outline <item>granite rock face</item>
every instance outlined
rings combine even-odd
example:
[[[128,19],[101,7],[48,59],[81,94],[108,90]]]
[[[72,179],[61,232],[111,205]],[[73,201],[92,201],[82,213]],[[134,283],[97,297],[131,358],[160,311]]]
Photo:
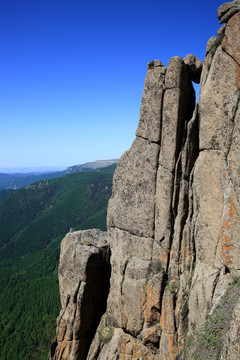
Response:
[[[82,240],[75,246],[75,237],[83,238],[83,233],[71,233],[63,240],[59,272],[62,309],[58,320],[57,341],[52,348],[52,359],[132,359],[188,360],[197,359],[238,359],[240,348],[239,326],[240,264],[240,8],[237,0],[222,5],[217,12],[221,23],[227,22],[207,44],[206,55],[203,63],[193,55],[187,55],[184,60],[177,56],[170,59],[167,68],[157,59],[148,64],[136,137],[130,149],[122,155],[114,175],[112,196],[109,202],[107,222],[108,226],[107,241],[112,251],[109,261],[109,246],[84,245]],[[101,265],[90,277],[88,261],[94,254]],[[97,299],[91,295],[95,285],[97,294],[104,292],[100,313],[96,308]],[[199,105],[195,103],[195,94],[192,82],[200,83]],[[93,237],[101,239],[105,236],[95,232]]]

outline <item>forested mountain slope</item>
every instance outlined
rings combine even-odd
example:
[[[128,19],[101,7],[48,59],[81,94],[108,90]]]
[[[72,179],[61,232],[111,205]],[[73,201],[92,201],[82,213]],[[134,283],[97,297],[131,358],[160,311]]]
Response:
[[[46,359],[48,349],[55,332],[55,319],[60,308],[57,275],[59,256],[59,245],[62,238],[71,228],[77,229],[95,228],[106,229],[106,212],[107,204],[111,194],[112,178],[115,166],[113,165],[102,170],[94,172],[74,173],[60,178],[43,181],[30,185],[26,188],[18,190],[6,199],[0,202],[0,323],[1,330],[0,347],[0,359]]]

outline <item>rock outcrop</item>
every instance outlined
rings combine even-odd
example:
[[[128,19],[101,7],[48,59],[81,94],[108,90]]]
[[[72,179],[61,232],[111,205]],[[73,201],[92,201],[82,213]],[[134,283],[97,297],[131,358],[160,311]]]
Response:
[[[59,268],[59,283],[61,303],[62,309],[57,320],[57,336],[51,348],[50,358],[55,359],[77,359],[81,360],[86,359],[87,354],[101,317],[106,309],[106,301],[109,289],[109,281],[111,268],[109,263],[110,255],[110,249],[106,239],[106,233],[96,229],[81,231],[69,232],[62,241]]]
[[[89,246],[78,243],[76,239],[84,236],[82,232],[68,234],[62,244],[59,272],[62,309],[58,320],[57,339],[52,348],[51,359],[130,359],[168,360],[187,359],[207,359],[211,355],[211,359],[239,359],[240,349],[240,298],[240,76],[240,4],[237,0],[222,5],[218,11],[220,23],[227,22],[218,32],[218,36],[209,40],[203,65],[194,55],[187,55],[184,60],[177,56],[170,59],[167,69],[158,59],[149,63],[144,87],[136,138],[131,147],[121,158],[114,175],[112,196],[108,208],[108,231],[107,238],[111,251],[111,267],[110,290],[108,284],[110,273],[107,263],[109,251],[107,246]],[[195,104],[195,93],[191,82],[200,82],[199,105]],[[96,259],[96,266],[90,260]],[[101,291],[104,297],[99,298]]]

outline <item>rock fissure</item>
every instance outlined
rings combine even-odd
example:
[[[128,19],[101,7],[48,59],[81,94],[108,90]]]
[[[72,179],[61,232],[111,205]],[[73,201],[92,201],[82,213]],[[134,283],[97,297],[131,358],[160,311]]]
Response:
[[[234,58],[231,54],[227,52],[227,50],[223,48],[224,49],[222,49],[224,53],[230,57],[234,62],[234,64],[235,62],[237,66],[240,67],[240,62],[238,62],[238,60]]]
[[[140,135],[136,135],[136,137],[140,138],[150,143],[152,143],[160,146],[160,142],[158,141],[152,141],[147,138],[144,138],[144,137]]]
[[[117,226],[112,226],[108,229],[113,229],[111,230],[118,229],[128,233],[130,235],[147,239],[151,238],[150,239],[154,240],[154,237],[148,236],[150,237],[140,236],[139,235],[134,233],[135,232],[132,232],[127,229],[121,228]]]
[[[213,303],[213,301],[215,294],[216,288],[218,284],[221,272],[221,270],[219,270],[219,272],[217,274],[213,284],[212,294],[212,298],[211,300]],[[211,314],[211,311],[210,312]]]
[[[219,150],[220,149],[206,148],[202,148],[198,150],[200,151],[198,152],[212,151],[217,152],[218,154]]]
[[[152,237],[149,236],[149,237],[140,236],[136,233],[132,232],[127,229],[116,226],[112,226],[108,229],[118,229],[128,233],[131,235],[138,237],[144,238],[152,238],[150,239],[154,240],[154,239],[153,235]]]

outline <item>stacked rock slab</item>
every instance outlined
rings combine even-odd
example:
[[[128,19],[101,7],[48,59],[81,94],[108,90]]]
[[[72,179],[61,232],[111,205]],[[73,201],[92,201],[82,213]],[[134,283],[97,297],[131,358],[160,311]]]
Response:
[[[77,316],[72,294],[74,290],[64,290],[71,276],[76,273],[74,266],[64,274],[65,282],[61,281],[63,264],[76,253],[74,247],[67,252],[62,244],[60,267],[60,288],[63,309],[58,320],[58,343],[52,359],[114,359],[135,360],[139,359],[156,360],[229,359],[239,359],[240,348],[239,301],[240,291],[231,284],[240,284],[240,82],[240,0],[222,4],[218,11],[219,23],[225,23],[218,32],[218,36],[209,40],[203,65],[194,55],[188,55],[183,59],[177,56],[170,59],[167,69],[158,59],[149,63],[145,81],[136,138],[131,147],[121,158],[114,175],[112,196],[109,202],[107,223],[108,229],[107,238],[111,251],[111,271],[109,295],[106,301],[106,313],[94,323],[91,309],[81,307]],[[225,314],[226,318],[214,334],[218,333],[218,349],[216,343],[206,346],[204,331],[207,325],[206,318],[214,315],[216,325]],[[79,344],[87,339],[84,316],[94,328],[87,346]],[[200,94],[199,105],[195,105],[195,93],[191,82],[200,82]],[[80,278],[86,274],[86,267],[82,266],[77,273]],[[73,277],[71,289],[78,287],[80,281]],[[74,349],[72,339],[78,344],[76,350],[70,352],[68,344]],[[107,280],[101,287],[108,291]],[[78,337],[74,337],[75,320]],[[81,251],[85,254],[86,248],[81,244]],[[218,319],[215,311],[222,316]],[[97,283],[92,280],[92,286]]]

